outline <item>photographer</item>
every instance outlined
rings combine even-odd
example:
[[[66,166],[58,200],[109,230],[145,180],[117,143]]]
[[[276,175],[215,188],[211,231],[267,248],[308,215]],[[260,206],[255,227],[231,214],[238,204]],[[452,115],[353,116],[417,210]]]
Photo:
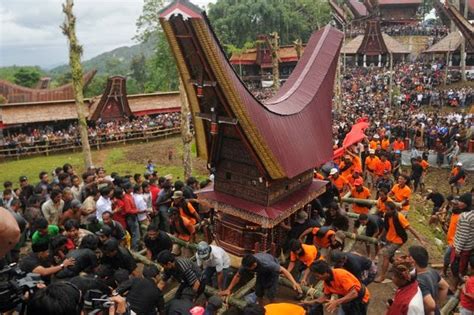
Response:
[[[69,282],[62,281],[56,282],[44,288],[37,290],[30,300],[27,305],[27,315],[47,314],[64,315],[79,315],[84,314],[83,308],[84,304],[83,293],[73,284]],[[126,300],[122,297],[118,295],[107,298],[105,305],[104,306],[108,307],[108,314],[128,314]]]
[[[75,264],[75,258],[66,258],[61,264],[56,266],[52,266],[50,257],[48,244],[44,243],[38,244],[32,244],[32,252],[27,255],[20,260],[19,266],[21,270],[27,273],[34,273],[39,274],[47,283],[49,280],[51,275],[53,275],[66,268]]]
[[[88,235],[83,238],[79,249],[74,250],[68,253],[66,256],[67,259],[74,259],[75,264],[71,266],[59,271],[56,275],[57,278],[68,278],[76,276],[80,274],[80,272],[88,272],[92,271],[96,268],[98,264],[96,255],[94,250],[97,250],[99,241],[95,235]]]

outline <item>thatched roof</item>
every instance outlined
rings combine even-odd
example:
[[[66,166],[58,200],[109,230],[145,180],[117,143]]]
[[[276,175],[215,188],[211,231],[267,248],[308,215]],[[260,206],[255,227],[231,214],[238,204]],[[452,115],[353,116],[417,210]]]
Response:
[[[458,49],[461,44],[463,39],[461,34],[459,31],[455,31],[450,33],[438,42],[427,49],[424,53],[441,53],[452,52]]]
[[[382,36],[388,51],[394,54],[407,54],[411,53],[409,49],[403,44],[398,41],[392,37],[382,32]],[[356,54],[360,47],[363,41],[364,35],[359,35],[352,40],[344,45],[341,50],[341,54]]]

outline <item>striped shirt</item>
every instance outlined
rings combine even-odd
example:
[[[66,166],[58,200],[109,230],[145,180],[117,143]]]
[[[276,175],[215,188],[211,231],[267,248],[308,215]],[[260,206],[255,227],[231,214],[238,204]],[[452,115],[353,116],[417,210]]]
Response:
[[[454,246],[457,252],[464,251],[469,251],[474,249],[474,237],[472,237],[474,230],[474,211],[470,210],[472,211],[462,213],[459,217],[454,238]]]
[[[176,258],[175,263],[175,268],[171,270],[166,270],[163,276],[163,280],[166,281],[172,277],[176,280],[181,283],[185,283],[187,286],[192,287],[196,281],[200,280],[201,275],[199,267],[193,262],[189,259],[185,258]]]

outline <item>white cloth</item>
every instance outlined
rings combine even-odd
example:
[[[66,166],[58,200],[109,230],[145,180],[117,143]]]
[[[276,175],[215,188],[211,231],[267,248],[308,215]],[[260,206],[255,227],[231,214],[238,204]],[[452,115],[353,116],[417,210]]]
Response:
[[[139,212],[137,215],[138,221],[143,221],[147,219],[146,210],[147,212],[147,204],[143,195],[144,194],[133,194],[133,199],[134,197],[135,204]]]
[[[96,203],[96,218],[100,221],[102,221],[102,214],[107,211],[112,212],[112,201],[107,197],[100,196]]]
[[[210,267],[214,267],[216,268],[216,272],[222,272],[223,269],[229,268],[230,264],[230,258],[228,254],[221,248],[217,246],[213,245],[210,245],[211,249],[211,253],[209,259],[204,261],[198,257],[197,252],[196,255],[196,261],[198,266],[205,268]]]

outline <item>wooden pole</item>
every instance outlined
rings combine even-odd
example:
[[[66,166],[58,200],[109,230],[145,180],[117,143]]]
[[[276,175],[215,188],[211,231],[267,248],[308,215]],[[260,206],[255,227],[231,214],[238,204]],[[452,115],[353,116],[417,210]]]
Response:
[[[179,87],[181,103],[181,135],[183,146],[183,158],[184,178],[185,180],[192,175],[192,167],[191,148],[191,144],[193,136],[190,130],[190,110],[188,100],[182,79],[180,77],[180,85]]]
[[[459,300],[460,290],[458,289],[453,296],[451,296],[445,305],[444,305],[440,311],[441,315],[450,315],[454,311],[457,306],[459,302]]]
[[[277,32],[274,32],[270,34],[270,39],[269,41],[271,50],[272,58],[272,64],[273,84],[273,88],[275,92],[279,90],[280,86],[279,62],[279,58],[278,54],[279,48],[279,36]]]
[[[66,16],[66,20],[61,27],[63,34],[67,36],[69,43],[69,61],[72,77],[72,83],[74,92],[74,96],[78,118],[78,126],[81,139],[83,156],[86,169],[93,165],[92,160],[91,151],[88,138],[88,130],[85,114],[83,90],[83,72],[81,62],[81,57],[83,50],[77,39],[75,30],[76,18],[73,13],[73,0],[67,0],[62,6],[63,10]]]
[[[389,103],[390,107],[392,106],[393,90],[393,54],[394,53],[390,52],[390,68],[389,85]]]

